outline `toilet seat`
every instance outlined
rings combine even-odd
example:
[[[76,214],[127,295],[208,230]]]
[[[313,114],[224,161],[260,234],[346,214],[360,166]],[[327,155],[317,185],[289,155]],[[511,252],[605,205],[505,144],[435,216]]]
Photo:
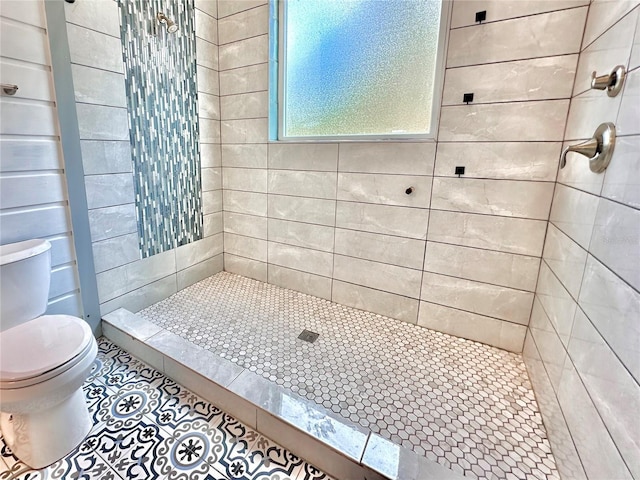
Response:
[[[66,315],[45,315],[16,326],[10,329],[0,333],[0,389],[10,389],[26,387],[45,381],[62,373],[77,364],[91,349],[93,335],[90,327],[86,322],[79,318]]]

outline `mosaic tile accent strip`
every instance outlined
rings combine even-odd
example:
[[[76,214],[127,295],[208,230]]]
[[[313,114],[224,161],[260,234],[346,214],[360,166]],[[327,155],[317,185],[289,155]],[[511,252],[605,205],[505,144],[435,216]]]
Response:
[[[197,105],[195,26],[193,0],[119,0],[121,16],[121,30],[134,174],[135,199],[142,257],[147,257],[202,238],[203,228],[198,116]],[[166,25],[160,25],[157,19],[158,13],[163,13],[176,22],[179,31],[169,34]]]
[[[268,479],[289,480],[334,480],[293,454],[133,357],[102,337],[99,341],[99,352],[91,374],[83,387],[94,425],[92,430],[82,444],[65,458],[42,470],[31,470],[14,456],[0,437],[0,480],[89,479],[118,480],[122,479],[229,480],[233,479],[248,480]]]
[[[551,480],[559,477],[543,423],[521,356],[482,344],[452,336],[222,271],[140,312],[142,317],[267,379],[432,460],[470,477],[493,479]],[[303,329],[319,333],[319,338],[312,344],[296,338]]]

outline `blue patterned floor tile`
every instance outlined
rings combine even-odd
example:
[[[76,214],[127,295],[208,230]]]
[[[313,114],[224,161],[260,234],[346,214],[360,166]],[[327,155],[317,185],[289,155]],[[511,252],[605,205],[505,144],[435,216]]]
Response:
[[[143,420],[128,426],[121,425],[117,426],[110,426],[104,423],[90,435],[85,442],[89,444],[102,459],[109,465],[125,480],[145,480],[160,479],[164,477],[157,469],[155,464],[157,447],[169,435],[158,426]]]
[[[312,465],[305,462],[302,466],[301,471],[299,475],[295,480],[335,480],[328,475]]]
[[[197,419],[183,422],[174,429],[168,437],[163,440],[156,450],[156,467],[159,472],[166,475],[166,479],[179,480],[203,480],[210,477],[225,478],[213,465],[219,466],[218,460],[227,453],[222,445],[223,438],[220,431],[205,421]]]
[[[164,381],[166,377],[155,369],[136,359],[125,352],[115,357],[115,367],[105,375],[103,382],[106,386],[116,389],[121,388],[129,384],[136,383],[143,381],[151,385],[157,386]]]
[[[297,456],[263,436],[260,436],[254,445],[253,445],[245,458],[247,468],[243,475],[239,473],[238,467],[232,468],[227,472],[230,477],[245,480],[295,480],[301,471],[304,461]]]
[[[93,383],[84,384],[82,388],[86,398],[87,406],[93,422],[94,426],[100,423],[101,419],[98,413],[103,403],[107,402],[111,398],[117,393],[115,392],[104,385],[96,381]]]
[[[223,414],[220,422],[215,427],[216,432],[214,452],[214,457],[210,462],[215,468],[230,478],[245,478],[241,476],[249,470],[249,463],[246,458],[247,454],[251,451],[251,447],[256,443],[260,435],[239,421],[227,414]]]
[[[152,385],[145,381],[137,381],[139,382],[126,384],[114,394],[108,396],[100,403],[100,407],[96,415],[97,419],[111,429],[124,428],[131,428],[143,420],[145,416],[157,410],[160,405],[161,392],[156,386]],[[145,418],[146,423],[156,423],[154,418]]]
[[[199,419],[204,421],[213,425],[217,425],[221,423],[224,412],[195,394],[176,383],[172,379],[165,378],[157,388],[160,392],[159,405],[147,415],[160,425],[166,429],[176,428],[182,421]]]
[[[73,479],[86,480],[120,480],[120,476],[100,457],[94,452],[92,446],[85,441],[67,456],[52,465],[42,469],[36,470],[32,470],[22,462],[18,460],[10,470],[11,475],[7,477],[0,477],[1,478],[9,478],[17,480]]]
[[[29,470],[29,467],[19,460],[13,453],[10,448],[5,442],[4,438],[0,437],[0,456],[4,470],[0,478],[5,479],[11,478],[20,473]]]

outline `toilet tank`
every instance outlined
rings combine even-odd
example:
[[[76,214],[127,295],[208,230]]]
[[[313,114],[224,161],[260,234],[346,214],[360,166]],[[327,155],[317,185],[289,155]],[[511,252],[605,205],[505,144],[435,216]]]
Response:
[[[50,286],[51,264],[50,250],[52,246],[48,240],[35,239],[16,243],[0,245],[0,332],[42,315],[46,311]]]

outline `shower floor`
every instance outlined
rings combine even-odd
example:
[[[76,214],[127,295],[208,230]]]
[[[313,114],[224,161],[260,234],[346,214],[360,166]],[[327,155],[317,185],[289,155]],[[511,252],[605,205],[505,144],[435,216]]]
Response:
[[[141,311],[138,315],[199,346],[207,349],[398,444],[467,476],[491,479],[555,479],[559,477],[537,404],[521,357],[516,354],[349,307],[226,272],[221,272]],[[297,339],[304,329],[317,333],[319,337],[312,343]]]

